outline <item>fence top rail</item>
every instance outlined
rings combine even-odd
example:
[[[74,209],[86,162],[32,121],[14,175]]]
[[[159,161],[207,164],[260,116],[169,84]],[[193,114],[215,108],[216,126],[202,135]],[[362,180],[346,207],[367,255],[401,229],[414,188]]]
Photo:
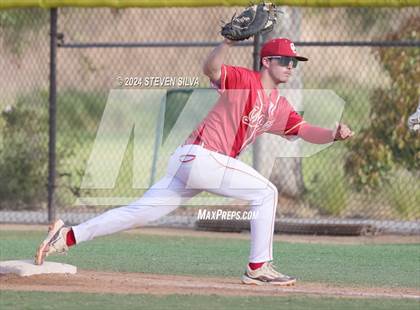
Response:
[[[207,41],[197,42],[189,41],[187,42],[88,42],[58,43],[58,47],[63,48],[138,48],[154,48],[158,47],[162,48],[185,47],[214,47],[220,44],[220,42]],[[420,41],[346,41],[304,42],[296,41],[294,45],[301,46],[337,47],[416,47],[420,47]],[[239,47],[253,46],[252,40],[247,42],[242,42],[235,45]]]
[[[0,2],[0,9],[23,8],[35,7],[44,8],[71,7],[107,7],[118,8],[139,7],[146,8],[179,7],[200,7],[223,6],[246,6],[250,4],[249,0],[4,0]],[[420,0],[272,0],[272,2],[278,5],[291,6],[314,7],[396,7],[420,6]]]

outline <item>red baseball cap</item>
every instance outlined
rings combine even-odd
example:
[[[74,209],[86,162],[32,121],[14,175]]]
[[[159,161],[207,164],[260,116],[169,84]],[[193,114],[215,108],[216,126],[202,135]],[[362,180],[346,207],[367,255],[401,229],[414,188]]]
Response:
[[[260,53],[261,58],[265,57],[276,56],[286,56],[293,57],[300,61],[308,61],[308,58],[298,55],[294,44],[292,41],[286,38],[276,38],[266,42],[263,46]]]

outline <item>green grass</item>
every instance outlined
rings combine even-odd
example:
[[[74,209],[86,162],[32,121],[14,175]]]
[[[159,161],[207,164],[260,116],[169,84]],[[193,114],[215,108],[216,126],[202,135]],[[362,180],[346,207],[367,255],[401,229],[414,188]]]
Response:
[[[125,272],[136,272],[206,276],[219,276],[240,277],[247,262],[249,242],[245,240],[214,238],[150,236],[130,234],[118,234],[108,237],[100,238],[88,243],[83,243],[72,249],[67,257],[53,256],[50,260],[73,264],[82,269]],[[282,271],[296,276],[302,281],[333,283],[339,285],[397,287],[420,287],[420,244],[361,245],[292,244],[276,242],[274,248],[275,262]],[[35,248],[44,235],[39,232],[8,232],[2,231],[0,235],[0,260],[25,259],[33,256]]]
[[[210,309],[239,309],[243,310],[268,309],[300,309],[304,310],[311,309],[395,309],[403,310],[410,309],[418,309],[419,302],[412,300],[368,299],[330,298],[313,298],[297,296],[279,297],[231,297],[213,296],[175,295],[162,296],[142,295],[85,294],[77,293],[25,292],[11,292],[1,291],[0,296],[0,306],[1,310],[14,309],[93,309],[117,309],[121,310],[128,309]]]

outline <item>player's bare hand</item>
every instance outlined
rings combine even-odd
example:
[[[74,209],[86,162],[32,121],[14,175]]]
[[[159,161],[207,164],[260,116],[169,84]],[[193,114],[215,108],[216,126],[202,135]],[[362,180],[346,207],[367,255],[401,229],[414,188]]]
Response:
[[[345,140],[353,136],[354,134],[354,132],[346,125],[341,123],[337,123],[336,126],[334,140],[338,141],[343,140]]]

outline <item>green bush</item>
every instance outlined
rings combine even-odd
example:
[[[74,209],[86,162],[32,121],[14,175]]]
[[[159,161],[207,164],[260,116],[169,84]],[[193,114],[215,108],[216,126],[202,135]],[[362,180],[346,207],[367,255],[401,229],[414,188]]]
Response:
[[[70,89],[59,92],[57,101],[58,105],[57,110],[57,148],[61,151],[60,160],[57,165],[58,175],[56,196],[58,205],[68,205],[74,203],[76,198],[87,194],[90,190],[81,190],[81,185],[90,151],[94,141],[96,134],[107,100],[106,94],[97,92],[85,92],[73,89]]]
[[[347,205],[348,192],[342,170],[338,169],[332,169],[328,175],[322,174],[315,174],[308,185],[309,190],[305,195],[305,200],[309,203],[311,207],[314,207],[319,210],[322,215],[329,215],[338,216],[346,209]]]
[[[47,196],[48,156],[48,92],[35,91],[29,94],[19,96],[15,102],[3,111],[0,116],[0,208],[19,209],[35,209],[46,204]],[[81,150],[75,146],[94,138],[105,104],[106,100],[101,100],[100,94],[69,91],[60,93],[57,99],[57,150],[56,163],[57,167],[56,182],[56,190],[57,204],[67,203],[79,195],[81,179],[83,174],[82,167],[84,163],[79,160],[77,152]],[[68,164],[75,161],[78,165]]]
[[[409,220],[420,220],[420,188],[418,188],[418,180],[419,175],[413,174],[405,170],[401,170],[394,173],[389,183],[384,188],[384,192],[387,200],[393,207],[397,212],[402,219]],[[414,188],[413,192],[407,193],[407,188]]]
[[[351,181],[357,189],[369,192],[385,186],[391,177],[391,172],[400,167],[412,171],[418,170],[420,166],[420,140],[418,135],[409,131],[406,124],[409,115],[415,111],[420,95],[420,48],[382,48],[377,50],[378,57],[384,69],[389,75],[391,79],[391,86],[386,89],[377,89],[371,98],[370,125],[357,134],[347,145],[350,150],[345,166],[345,170]],[[385,40],[389,41],[402,40],[420,40],[420,17],[414,17],[406,22],[397,32],[387,36]]]
[[[48,153],[48,122],[47,107],[45,101],[39,96],[31,96],[18,98],[16,105],[8,108],[2,112],[1,117],[3,125],[1,133],[2,146],[0,150],[0,208],[30,208],[46,200],[46,189]]]

